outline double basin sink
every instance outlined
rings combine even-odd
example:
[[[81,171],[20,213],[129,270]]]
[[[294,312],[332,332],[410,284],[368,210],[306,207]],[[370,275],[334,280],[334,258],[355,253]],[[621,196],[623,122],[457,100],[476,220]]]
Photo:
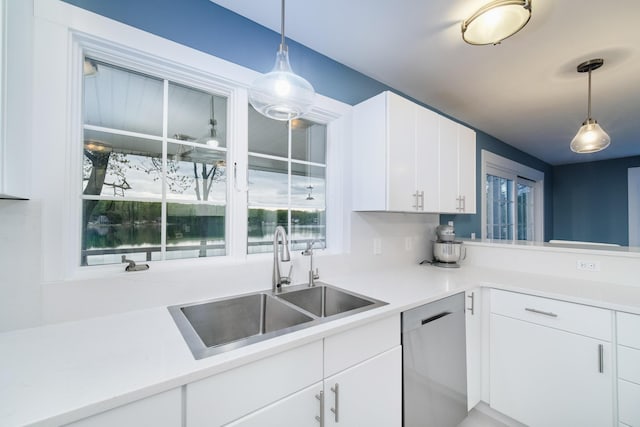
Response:
[[[274,294],[268,291],[168,307],[170,313],[196,359],[200,359],[309,327],[317,324],[351,315],[382,306],[385,302],[354,293],[319,282],[314,286],[301,285],[288,287],[280,293]]]

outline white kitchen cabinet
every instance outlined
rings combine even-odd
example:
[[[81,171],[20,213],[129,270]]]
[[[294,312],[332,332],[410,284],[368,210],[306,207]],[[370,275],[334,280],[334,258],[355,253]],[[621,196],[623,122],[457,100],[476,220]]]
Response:
[[[230,427],[278,427],[286,425],[301,427],[319,427],[319,422],[321,405],[320,400],[322,397],[323,383],[320,382],[311,386],[242,418],[227,425]]]
[[[439,133],[439,148],[440,152],[439,161],[440,179],[439,212],[446,213],[476,213],[476,144],[474,131],[440,115],[438,119]]]
[[[627,313],[617,312],[617,332],[618,376],[617,380],[618,394],[618,415],[619,421],[625,425],[633,427],[640,427],[640,316]]]
[[[353,179],[354,183],[353,209],[357,211],[375,211],[475,213],[475,132],[432,111],[391,92],[384,92],[355,106],[353,125]]]
[[[476,288],[465,292],[466,299],[465,316],[466,350],[467,384],[467,406],[469,411],[481,401],[482,391],[483,332],[482,309],[482,288]]]
[[[532,296],[502,291],[491,290],[490,342],[490,403],[491,407],[531,427],[582,426],[604,427],[613,425],[614,419],[613,374],[614,370],[611,340],[612,322],[611,311]]]
[[[33,64],[32,46],[33,28],[33,2],[0,0],[0,198],[24,199],[28,197],[30,184],[29,179],[30,175],[29,171],[31,159],[31,103]]]
[[[325,338],[236,368],[187,385],[185,411],[187,427],[229,425],[238,426],[279,426],[284,425],[307,426],[317,426],[322,403],[326,423],[335,397],[331,389],[337,383],[344,392],[339,404],[349,419],[356,419],[354,425],[376,413],[375,419],[393,420],[388,426],[401,426],[401,378],[400,323],[399,316],[391,316],[329,336]],[[369,408],[373,401],[376,408]]]
[[[437,188],[437,181],[431,181],[436,177],[437,167],[437,114],[391,92],[386,91],[354,107],[353,134],[353,169],[354,189],[353,210],[374,211],[433,212],[438,206],[425,206],[425,201],[432,202],[429,197],[423,197],[424,192],[430,188]]]
[[[171,390],[112,409],[80,420],[66,425],[72,427],[101,427],[124,426],[178,427],[182,425],[182,397],[180,388],[176,388]]]
[[[325,379],[325,415],[324,426],[342,425],[349,426],[383,426],[387,427],[402,426],[402,386],[401,375],[402,353],[400,345],[392,349]]]
[[[323,376],[322,356],[323,346],[322,339],[260,360],[186,385],[186,418],[188,427],[209,426],[217,426],[232,422],[322,381]]]

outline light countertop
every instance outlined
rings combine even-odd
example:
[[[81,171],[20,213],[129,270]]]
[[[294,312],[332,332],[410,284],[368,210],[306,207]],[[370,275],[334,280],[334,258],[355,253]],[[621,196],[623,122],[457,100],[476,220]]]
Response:
[[[416,265],[393,269],[362,272],[337,276],[325,275],[320,281],[390,303],[379,308],[315,326],[225,353],[200,360],[195,360],[165,306],[84,320],[15,331],[0,334],[0,426],[57,425],[69,422],[177,387],[260,358],[292,348],[376,319],[399,313],[410,308],[479,286],[483,286],[523,292],[616,310],[640,314],[640,287],[633,287],[465,266],[459,269],[445,269],[427,265]]]

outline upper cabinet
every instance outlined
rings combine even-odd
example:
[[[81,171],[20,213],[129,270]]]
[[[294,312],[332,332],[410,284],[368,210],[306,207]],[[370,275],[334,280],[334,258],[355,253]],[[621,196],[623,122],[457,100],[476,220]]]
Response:
[[[31,129],[31,115],[32,37],[33,2],[0,0],[0,198],[28,199]],[[53,149],[51,141],[47,141],[48,149]]]
[[[475,213],[475,132],[391,92],[385,92],[354,106],[353,147],[353,160],[354,184],[353,209],[360,211],[378,211],[452,213]]]

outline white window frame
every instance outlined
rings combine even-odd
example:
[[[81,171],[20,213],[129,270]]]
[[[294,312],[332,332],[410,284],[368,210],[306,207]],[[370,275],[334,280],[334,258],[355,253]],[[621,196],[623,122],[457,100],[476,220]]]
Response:
[[[481,235],[483,239],[487,239],[487,196],[486,194],[487,174],[503,177],[512,180],[517,184],[519,176],[529,181],[534,181],[534,241],[542,242],[544,239],[544,172],[537,170],[483,149],[481,152],[481,180],[482,184],[481,191]],[[517,240],[517,216],[514,212],[514,221],[513,240]]]
[[[259,73],[62,2],[34,0],[35,34],[34,52],[36,73],[34,84],[39,99],[34,100],[34,117],[44,119],[45,127],[34,126],[34,141],[52,140],[65,145],[50,153],[37,153],[34,157],[35,168],[43,177],[36,177],[42,181],[36,191],[44,206],[42,226],[43,251],[48,254],[43,264],[43,280],[48,281],[104,277],[108,272],[121,273],[122,265],[80,266],[81,212],[80,184],[82,156],[80,140],[82,136],[82,59],[85,54],[107,62],[154,75],[227,97],[229,114],[228,131],[227,230],[227,256],[169,261],[174,265],[233,264],[247,259],[247,192],[248,104],[247,89]],[[344,214],[345,196],[341,183],[348,135],[348,117],[351,106],[318,94],[313,110],[305,118],[327,125],[327,253],[341,253],[349,242],[341,237],[349,227]],[[64,165],[64,173],[56,168],[53,179],[43,179],[54,170],[51,164]]]

